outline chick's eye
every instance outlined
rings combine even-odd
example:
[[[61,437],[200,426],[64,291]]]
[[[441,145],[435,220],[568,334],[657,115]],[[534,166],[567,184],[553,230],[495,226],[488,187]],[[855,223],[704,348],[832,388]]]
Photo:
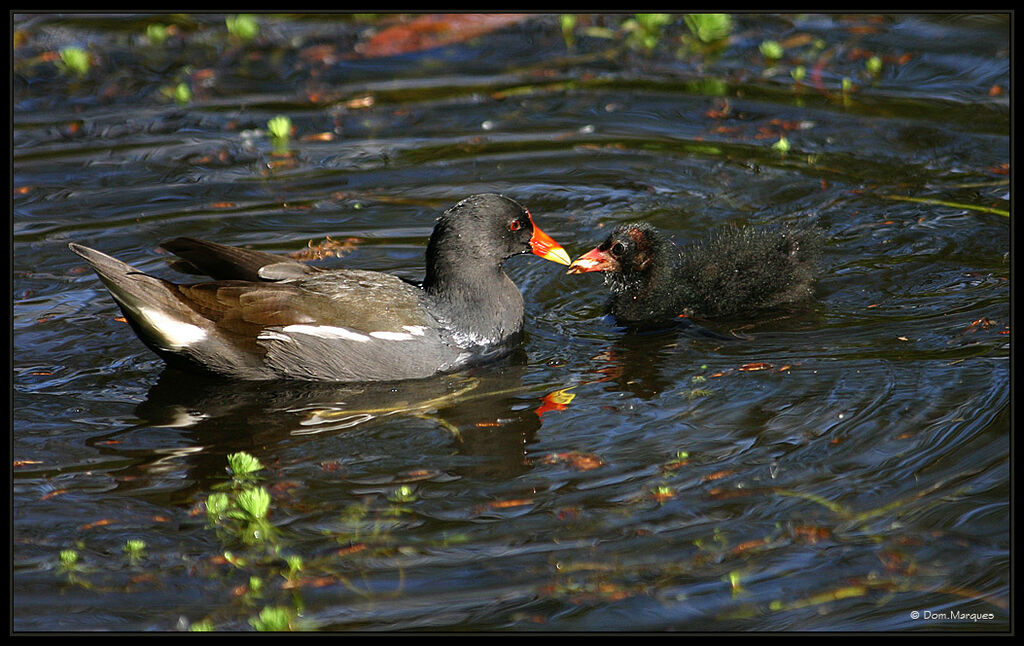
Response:
[[[616,257],[620,256],[624,252],[625,248],[621,242],[615,242],[610,248],[611,254]]]
[[[509,226],[509,230],[514,232],[520,230],[523,226],[523,221],[517,219],[510,222]]]

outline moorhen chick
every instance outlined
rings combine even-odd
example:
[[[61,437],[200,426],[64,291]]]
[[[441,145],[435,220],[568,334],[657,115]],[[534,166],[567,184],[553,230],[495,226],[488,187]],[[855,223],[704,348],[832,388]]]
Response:
[[[568,273],[604,272],[606,282],[612,293],[608,312],[626,326],[641,327],[666,323],[680,316],[705,319],[744,317],[759,311],[808,299],[812,295],[813,267],[821,247],[820,233],[815,229],[737,227],[725,229],[682,250],[654,226],[644,223],[628,223],[619,226],[598,246],[575,260],[568,269]]]
[[[509,353],[521,338],[524,310],[522,295],[501,267],[507,258],[528,252],[568,266],[570,260],[564,249],[535,225],[529,212],[514,200],[495,194],[480,194],[462,200],[439,216],[426,249],[426,274],[419,284],[386,273],[351,269],[324,270],[269,253],[180,238],[161,244],[215,281],[178,285],[143,273],[110,256],[75,243],[68,245],[93,267],[142,341],[170,365],[250,380],[283,379],[347,382],[415,379],[456,370]]]

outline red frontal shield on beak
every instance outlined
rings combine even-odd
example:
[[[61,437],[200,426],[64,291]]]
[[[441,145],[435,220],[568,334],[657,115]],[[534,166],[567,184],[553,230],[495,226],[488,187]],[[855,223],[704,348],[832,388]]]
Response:
[[[558,243],[545,233],[534,223],[531,216],[530,220],[533,225],[533,234],[529,242],[534,254],[551,261],[566,265],[570,265],[570,258],[567,253]]]
[[[577,274],[591,272],[616,271],[618,267],[618,262],[606,252],[600,250],[600,248],[595,248],[581,256],[571,263],[567,272],[570,274]]]

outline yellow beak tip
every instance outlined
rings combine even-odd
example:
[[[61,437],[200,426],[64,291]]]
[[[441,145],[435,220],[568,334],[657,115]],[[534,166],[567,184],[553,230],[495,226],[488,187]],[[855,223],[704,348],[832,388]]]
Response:
[[[563,248],[558,248],[550,251],[546,257],[547,259],[567,266],[571,264],[570,258]]]

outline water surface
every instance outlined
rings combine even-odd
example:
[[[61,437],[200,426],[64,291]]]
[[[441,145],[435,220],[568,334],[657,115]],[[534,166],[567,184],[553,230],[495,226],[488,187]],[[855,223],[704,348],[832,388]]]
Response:
[[[233,39],[219,16],[50,15],[15,15],[13,150],[13,630],[20,631],[253,630],[278,617],[297,630],[620,631],[1008,631],[1010,583],[1009,19],[1005,16],[735,15],[728,42],[691,48],[681,15],[665,25],[650,52],[629,37],[628,15],[579,17],[568,43],[558,15],[531,15],[422,49],[392,36],[390,52],[370,46],[388,19],[261,15],[256,40]],[[370,386],[239,384],[171,372],[134,337],[98,280],[66,246],[73,240],[118,256],[145,271],[175,277],[157,243],[186,235],[289,254],[332,239],[342,255],[315,261],[421,277],[424,245],[437,213],[463,197],[483,191],[504,192],[527,205],[542,228],[577,256],[626,219],[650,221],[683,244],[725,224],[815,223],[828,237],[812,307],[649,334],[629,333],[604,316],[605,291],[597,275],[573,276],[533,257],[512,258],[506,269],[525,294],[527,336],[521,352],[496,365],[419,382]],[[210,496],[261,488],[270,495],[264,524],[208,515]],[[93,64],[82,77],[62,70],[54,55],[69,46],[88,50]],[[275,154],[266,123],[283,114],[295,125],[287,155]],[[227,471],[228,454],[255,455],[265,467],[250,479]],[[155,23],[175,26],[162,44],[145,35]],[[761,48],[770,39],[784,50],[776,61]],[[180,83],[192,93],[184,103],[170,97]]]

